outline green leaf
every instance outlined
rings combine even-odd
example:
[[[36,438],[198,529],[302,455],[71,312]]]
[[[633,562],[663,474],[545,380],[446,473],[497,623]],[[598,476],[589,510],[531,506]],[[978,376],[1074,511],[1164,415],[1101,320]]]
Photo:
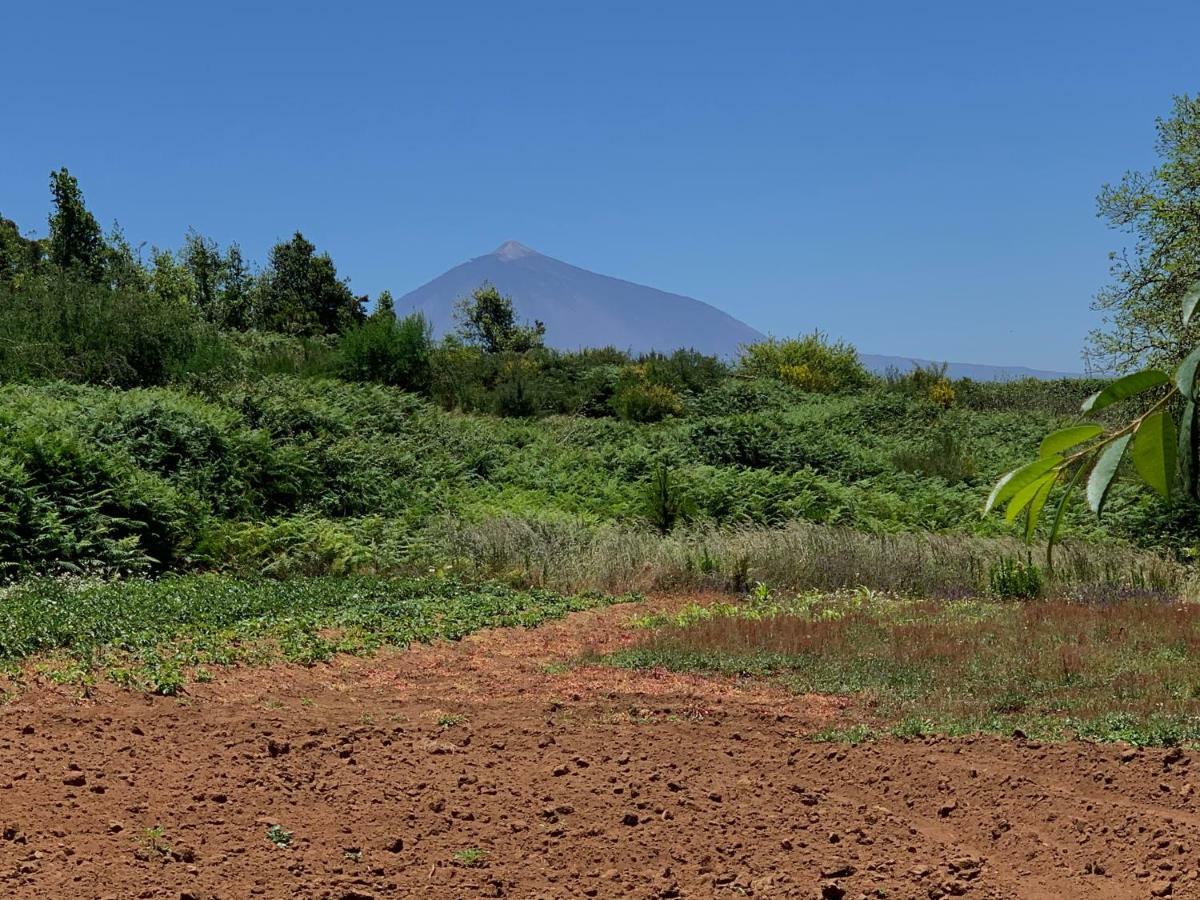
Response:
[[[1025,533],[1025,540],[1027,544],[1031,542],[1043,508],[1053,488],[1061,476],[1061,470],[1052,478],[1045,480],[1033,498],[1027,511]]]
[[[1054,471],[1031,482],[1014,494],[1009,502],[1005,512],[1005,521],[1011,523],[1032,501],[1036,495],[1044,486],[1046,482],[1052,483],[1057,480],[1058,472]]]
[[[1134,438],[1131,455],[1136,470],[1143,480],[1165,499],[1169,500],[1173,489],[1175,470],[1176,431],[1174,422],[1169,412],[1164,410],[1143,418]]]
[[[1086,424],[1060,429],[1046,436],[1042,441],[1039,456],[1044,457],[1058,453],[1082,443],[1103,433],[1103,427],[1093,424]]]
[[[1041,458],[1016,469],[1002,477],[995,485],[986,503],[984,511],[985,515],[998,505],[1009,499],[1028,484],[1038,479],[1063,461],[1061,457],[1055,456]]]
[[[1195,401],[1189,400],[1185,406],[1179,429],[1177,452],[1177,463],[1183,488],[1186,493],[1194,496],[1196,488],[1195,443],[1196,430],[1195,430],[1197,407]]]
[[[1180,392],[1185,398],[1190,399],[1194,396],[1194,388],[1197,368],[1200,364],[1200,346],[1196,346],[1176,369],[1175,382]]]
[[[1124,376],[1109,384],[1103,389],[1087,398],[1082,405],[1083,413],[1097,412],[1114,403],[1166,383],[1171,377],[1164,371],[1156,369],[1147,369]]]
[[[1132,437],[1130,434],[1126,434],[1109,443],[1100,454],[1089,476],[1087,487],[1087,498],[1089,506],[1099,517],[1109,489],[1116,475],[1119,464]]]
[[[1076,469],[1059,502],[1047,542],[1047,563],[1048,567],[1052,565],[1052,552],[1063,523],[1069,499],[1087,466],[1086,462],[1081,464]]]
[[[1196,282],[1184,295],[1182,303],[1182,320],[1184,326],[1188,325],[1193,315],[1198,304],[1200,304],[1200,282]]]

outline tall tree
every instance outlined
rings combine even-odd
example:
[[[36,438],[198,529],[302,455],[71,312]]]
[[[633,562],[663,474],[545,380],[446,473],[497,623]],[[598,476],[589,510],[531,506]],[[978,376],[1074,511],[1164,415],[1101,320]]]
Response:
[[[96,219],[86,207],[77,179],[65,167],[49,175],[55,211],[50,216],[49,256],[52,262],[62,268],[80,267],[92,281],[99,281],[103,278],[106,249],[102,231]]]
[[[1200,275],[1200,96],[1176,96],[1170,117],[1158,119],[1156,148],[1160,163],[1146,172],[1129,171],[1116,185],[1105,185],[1098,197],[1098,214],[1114,226],[1133,235],[1133,247],[1110,255],[1112,282],[1098,294],[1094,306],[1105,314],[1106,327],[1091,334],[1087,355],[1090,366],[1102,370],[1123,371],[1146,362],[1165,364],[1177,362],[1200,337],[1200,327],[1185,327],[1179,313],[1181,298]]]
[[[264,274],[260,288],[260,325],[269,329],[301,334],[334,333],[363,318],[363,301],[352,293],[346,280],[338,278],[336,268],[328,253],[317,254],[315,246],[297,230],[291,240],[277,244],[271,249],[268,269]]]
[[[458,332],[466,342],[480,347],[487,353],[510,352],[522,352],[543,346],[545,327],[542,322],[536,321],[531,325],[518,322],[512,298],[501,294],[492,283],[484,283],[469,296],[460,300],[456,303],[455,316],[458,321]]]

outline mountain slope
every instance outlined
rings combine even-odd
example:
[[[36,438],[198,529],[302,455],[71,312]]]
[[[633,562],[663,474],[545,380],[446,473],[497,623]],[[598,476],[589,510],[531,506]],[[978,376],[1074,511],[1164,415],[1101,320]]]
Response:
[[[545,322],[547,344],[562,349],[608,346],[639,352],[687,347],[726,358],[734,355],[740,345],[762,339],[762,334],[739,320],[701,301],[585,270],[541,254],[511,240],[489,254],[471,259],[395,301],[398,314],[421,311],[440,335],[454,329],[453,303],[488,280],[502,293],[512,297],[520,318]]]
[[[947,362],[947,374],[951,379],[968,378],[977,381],[1005,381],[1029,378],[1048,380],[1064,378],[1079,378],[1079,374],[1035,369],[1022,366],[1004,366],[968,363]],[[860,359],[868,370],[879,375],[884,375],[891,369],[906,372],[918,366],[927,367],[935,364],[935,361],[906,357],[860,353]]]
[[[396,300],[395,307],[401,316],[416,311],[423,313],[440,336],[454,329],[454,304],[485,282],[492,282],[501,293],[511,296],[521,319],[545,322],[547,344],[562,349],[611,346],[635,352],[689,348],[727,358],[735,357],[740,346],[763,339],[764,335],[732,316],[702,301],[588,271],[539,253],[515,241],[507,241],[490,254],[471,259]],[[1068,374],[1013,366],[949,363],[948,374],[953,378],[966,377],[982,381],[999,381],[1030,377],[1044,379],[1075,377]],[[881,375],[891,368],[906,371],[917,365],[930,365],[928,360],[886,355],[861,354],[862,361],[869,370]]]

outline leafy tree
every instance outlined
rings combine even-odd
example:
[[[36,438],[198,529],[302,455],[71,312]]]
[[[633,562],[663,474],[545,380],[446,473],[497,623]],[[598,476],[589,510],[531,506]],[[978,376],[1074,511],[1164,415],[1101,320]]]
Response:
[[[140,258],[140,252],[131,245],[119,225],[114,225],[107,239],[107,258],[105,266],[108,284],[115,289],[146,292],[150,289],[150,274]]]
[[[545,325],[537,320],[531,325],[518,322],[512,298],[500,294],[492,283],[485,283],[472,292],[471,296],[457,301],[455,315],[459,323],[458,332],[467,343],[481,348],[487,353],[515,352],[521,353],[544,346]]]
[[[251,305],[251,290],[253,279],[249,268],[243,259],[240,247],[234,242],[227,249],[222,264],[223,279],[220,286],[219,317],[216,321],[222,327],[243,330],[250,327],[253,316]]]
[[[35,271],[44,253],[43,242],[24,237],[15,222],[0,215],[0,281],[14,282],[19,275]]]
[[[191,305],[196,295],[196,284],[188,267],[170,250],[155,248],[152,252],[152,266],[150,280],[150,289],[153,296],[163,303],[184,307]]]
[[[1112,282],[1097,295],[1095,307],[1105,313],[1107,328],[1091,334],[1088,361],[1099,370],[1125,371],[1144,363],[1172,365],[1200,338],[1200,328],[1185,326],[1178,313],[1180,299],[1200,275],[1200,96],[1176,96],[1171,116],[1157,121],[1157,152],[1160,163],[1147,172],[1129,172],[1115,185],[1105,185],[1098,197],[1099,215],[1114,227],[1127,231],[1135,237],[1132,249],[1110,255]]]
[[[101,229],[96,219],[86,207],[77,180],[65,167],[49,176],[55,209],[50,218],[49,255],[52,262],[64,270],[77,265],[92,281],[98,281],[103,277],[106,252],[106,247]]]
[[[269,264],[259,287],[258,324],[266,329],[299,334],[334,334],[361,320],[363,316],[362,300],[352,293],[346,280],[338,277],[336,268],[328,253],[318,254],[314,246],[298,230],[290,240],[275,245],[270,252]]]
[[[193,301],[206,319],[215,322],[220,321],[221,289],[224,278],[224,261],[217,242],[190,229],[185,237],[184,247],[181,252],[181,259],[189,274],[194,287]]]

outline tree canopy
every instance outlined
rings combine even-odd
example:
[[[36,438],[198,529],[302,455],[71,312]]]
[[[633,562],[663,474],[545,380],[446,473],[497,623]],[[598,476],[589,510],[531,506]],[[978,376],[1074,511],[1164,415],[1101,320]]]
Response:
[[[1099,292],[1094,306],[1105,314],[1105,327],[1092,333],[1088,349],[1089,364],[1098,370],[1123,372],[1144,363],[1175,364],[1200,337],[1200,327],[1184,325],[1178,311],[1183,296],[1200,275],[1200,96],[1176,96],[1170,116],[1157,120],[1157,165],[1146,172],[1130,171],[1116,184],[1104,186],[1098,197],[1099,215],[1113,226],[1133,235],[1133,246],[1110,254],[1112,282]]]

